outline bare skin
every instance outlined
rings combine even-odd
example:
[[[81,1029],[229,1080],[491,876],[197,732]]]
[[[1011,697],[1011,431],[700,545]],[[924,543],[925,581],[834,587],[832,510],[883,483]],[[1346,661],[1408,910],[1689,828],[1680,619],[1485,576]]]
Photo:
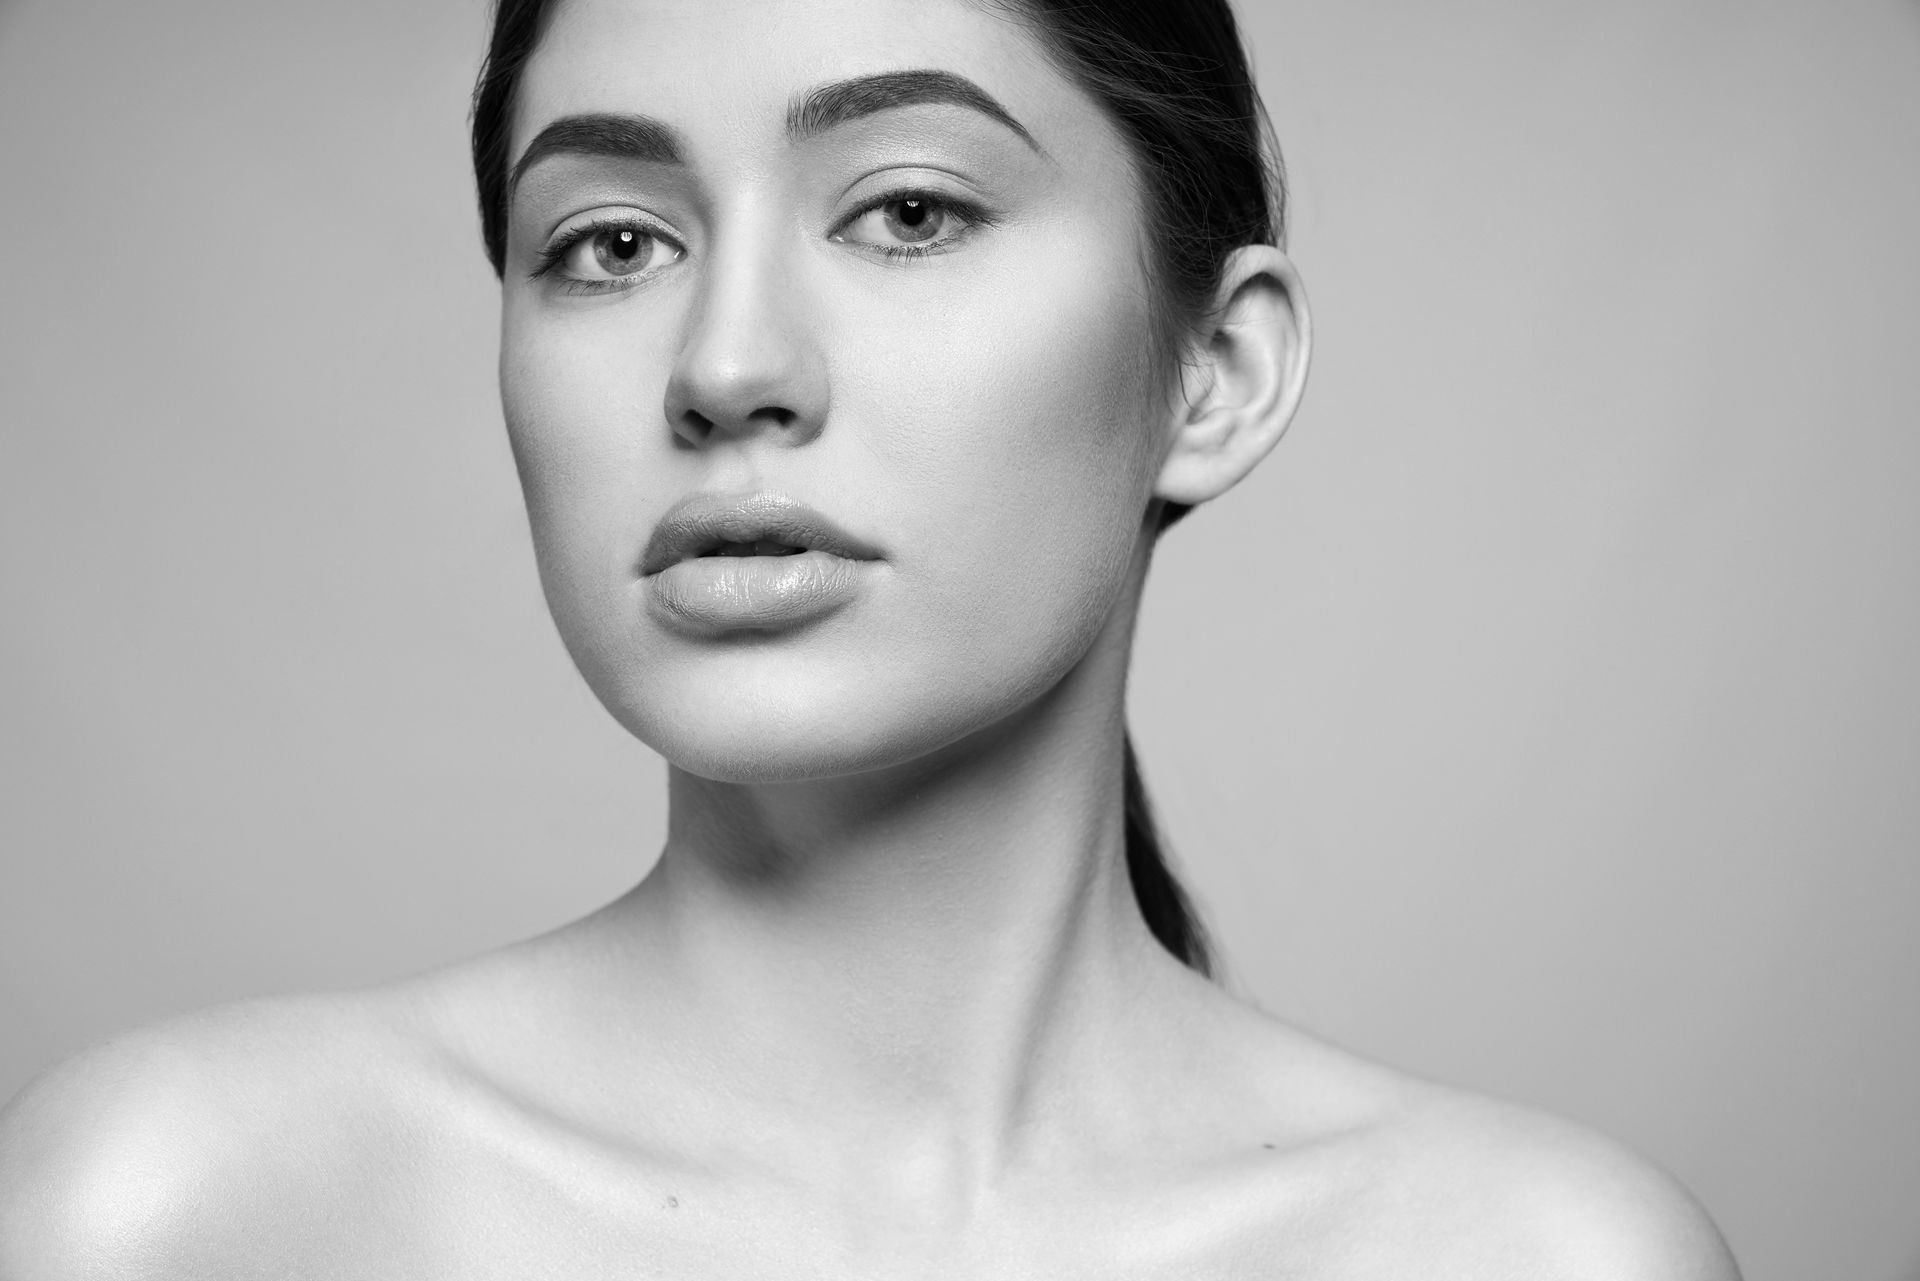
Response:
[[[958,0],[757,0],[736,15],[720,0],[572,0],[530,65],[514,137],[518,155],[547,123],[585,112],[641,113],[670,125],[685,146],[674,164],[569,154],[531,164],[515,196],[503,308],[502,386],[550,604],[575,659],[606,706],[672,763],[670,837],[657,867],[622,900],[552,934],[384,990],[231,1006],[118,1040],[47,1075],[0,1115],[0,1281],[191,1277],[1476,1278],[1724,1281],[1737,1275],[1712,1225],[1680,1188],[1627,1151],[1568,1124],[1411,1080],[1287,1028],[1181,967],[1148,934],[1124,872],[1119,787],[1127,658],[1160,499],[1199,504],[1230,487],[1272,448],[1298,400],[1307,356],[1305,305],[1286,255],[1258,245],[1236,253],[1176,386],[1144,372],[1151,325],[1128,152],[1094,106],[1006,17]],[[649,613],[635,565],[661,512],[701,488],[797,490],[880,547],[867,594],[823,624],[770,639],[691,635]],[[979,83],[1031,137],[952,104],[916,104],[796,138],[787,105],[822,82],[925,67]],[[898,171],[940,196],[975,192],[993,209],[909,268],[882,252],[897,228],[874,175]],[[571,222],[608,209],[647,221],[645,270],[604,290],[591,254],[544,254]]]
[[[1677,1185],[1619,1146],[1557,1120],[1414,1081],[1290,1030],[1187,971],[1152,942],[1119,880],[1116,833],[1095,827],[1082,851],[1029,847],[1005,860],[980,843],[946,844],[952,884],[928,893],[939,868],[904,871],[894,901],[817,899],[820,870],[791,863],[729,879],[693,851],[707,834],[676,827],[663,862],[634,893],[559,932],[388,990],[232,1006],[107,1045],[52,1074],[15,1103],[0,1126],[0,1278],[346,1277],[1115,1278],[1586,1278],[1720,1281],[1737,1275],[1711,1224]],[[1057,784],[1102,791],[1087,742],[1059,742],[1083,715],[1033,730],[1056,765],[1042,785],[999,774],[996,834],[1051,828]],[[931,797],[888,825],[896,836],[944,817]],[[677,817],[709,783],[676,777]]]
[[[1737,1275],[1709,1221],[1675,1184],[1620,1147],[1558,1121],[1414,1082],[1287,1030],[1168,967],[1154,984],[1172,1000],[1149,1002],[1080,1077],[1035,1102],[1058,1110],[1027,1118],[997,1160],[967,1150],[978,1136],[942,1122],[932,1098],[912,1114],[814,1094],[794,1108],[791,1078],[660,1050],[550,999],[564,980],[582,1007],[595,1005],[581,973],[628,942],[609,915],[470,967],[377,994],[232,1006],[99,1049],[36,1086],[7,1116],[0,1176],[2,1278],[350,1277],[505,1278],[599,1276],[1107,1278],[1729,1278]],[[585,1072],[568,1069],[610,1041],[626,1042]]]

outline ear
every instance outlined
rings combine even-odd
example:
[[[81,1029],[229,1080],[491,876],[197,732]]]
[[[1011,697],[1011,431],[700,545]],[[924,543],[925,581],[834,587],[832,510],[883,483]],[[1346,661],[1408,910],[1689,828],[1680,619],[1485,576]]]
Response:
[[[1276,445],[1299,405],[1307,377],[1311,340],[1310,321],[1302,285],[1289,258],[1277,247],[1258,245],[1235,249],[1226,262],[1209,325],[1188,347],[1180,381],[1180,396],[1172,408],[1171,439],[1153,490],[1156,498],[1191,506],[1221,495],[1239,481]]]

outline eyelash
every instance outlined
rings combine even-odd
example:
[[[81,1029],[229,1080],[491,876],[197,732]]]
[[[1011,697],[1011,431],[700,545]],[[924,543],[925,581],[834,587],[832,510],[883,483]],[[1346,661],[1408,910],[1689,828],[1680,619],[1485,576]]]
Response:
[[[540,279],[554,274],[574,246],[598,234],[609,231],[633,231],[679,247],[679,242],[669,235],[658,225],[637,219],[624,217],[603,217],[571,229],[562,237],[540,251],[538,265],[529,273],[531,278]],[[612,280],[602,281],[565,279],[560,282],[570,293],[601,293],[626,289],[639,282],[640,277],[627,281]]]
[[[999,220],[979,204],[919,188],[903,188],[881,194],[860,205],[839,223],[830,240],[852,244],[890,262],[913,262],[949,252],[953,243],[977,228],[995,226]],[[841,233],[864,216],[895,201],[923,199],[959,217],[965,225],[952,239],[932,245],[875,245],[845,240]],[[607,231],[632,231],[678,245],[663,229],[651,223],[631,218],[605,217],[575,227],[558,240],[541,250],[538,263],[529,276],[535,280],[553,275],[576,244]],[[565,279],[561,282],[570,293],[601,293],[618,291],[633,287],[641,278],[597,281]]]
[[[922,188],[904,187],[877,196],[865,202],[842,220],[830,238],[842,243],[852,244],[889,261],[909,262],[928,258],[949,252],[953,244],[977,228],[997,226],[999,219],[977,203]],[[893,202],[914,199],[925,200],[959,217],[966,225],[949,240],[932,245],[875,245],[845,240],[842,233],[861,218]]]

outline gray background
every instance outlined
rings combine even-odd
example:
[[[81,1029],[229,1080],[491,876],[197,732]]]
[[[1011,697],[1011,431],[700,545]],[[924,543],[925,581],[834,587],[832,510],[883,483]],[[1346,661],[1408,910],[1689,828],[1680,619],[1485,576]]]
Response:
[[[1149,593],[1134,690],[1135,729],[1163,812],[1246,993],[1332,1038],[1405,1067],[1555,1108],[1626,1137],[1681,1174],[1719,1216],[1753,1280],[1920,1277],[1920,255],[1920,10],[1895,0],[1261,1],[1246,16],[1297,191],[1295,248],[1318,308],[1320,351],[1306,411],[1263,474],[1168,539]],[[542,610],[494,393],[495,289],[480,255],[463,146],[464,97],[485,35],[477,0],[17,0],[0,23],[0,1095],[84,1042],[172,1011],[244,994],[373,981],[547,927],[618,892],[642,873],[662,832],[661,765],[606,718],[573,674]]]

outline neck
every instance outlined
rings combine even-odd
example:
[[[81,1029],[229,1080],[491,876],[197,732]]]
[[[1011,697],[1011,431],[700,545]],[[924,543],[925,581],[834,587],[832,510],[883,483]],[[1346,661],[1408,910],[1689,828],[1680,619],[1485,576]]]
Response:
[[[668,843],[655,872],[615,910],[639,926],[628,937],[646,938],[689,1054],[720,1066],[728,1094],[774,1118],[811,1118],[864,1165],[939,1166],[939,1180],[980,1180],[1012,1158],[1034,1122],[1068,1095],[1089,1098],[1089,1078],[1110,1062],[1123,1011],[1178,968],[1152,940],[1134,902],[1125,864],[1121,786],[1126,629],[1107,637],[1047,696],[1005,722],[911,763],[849,777],[784,784],[725,784],[674,770]]]

